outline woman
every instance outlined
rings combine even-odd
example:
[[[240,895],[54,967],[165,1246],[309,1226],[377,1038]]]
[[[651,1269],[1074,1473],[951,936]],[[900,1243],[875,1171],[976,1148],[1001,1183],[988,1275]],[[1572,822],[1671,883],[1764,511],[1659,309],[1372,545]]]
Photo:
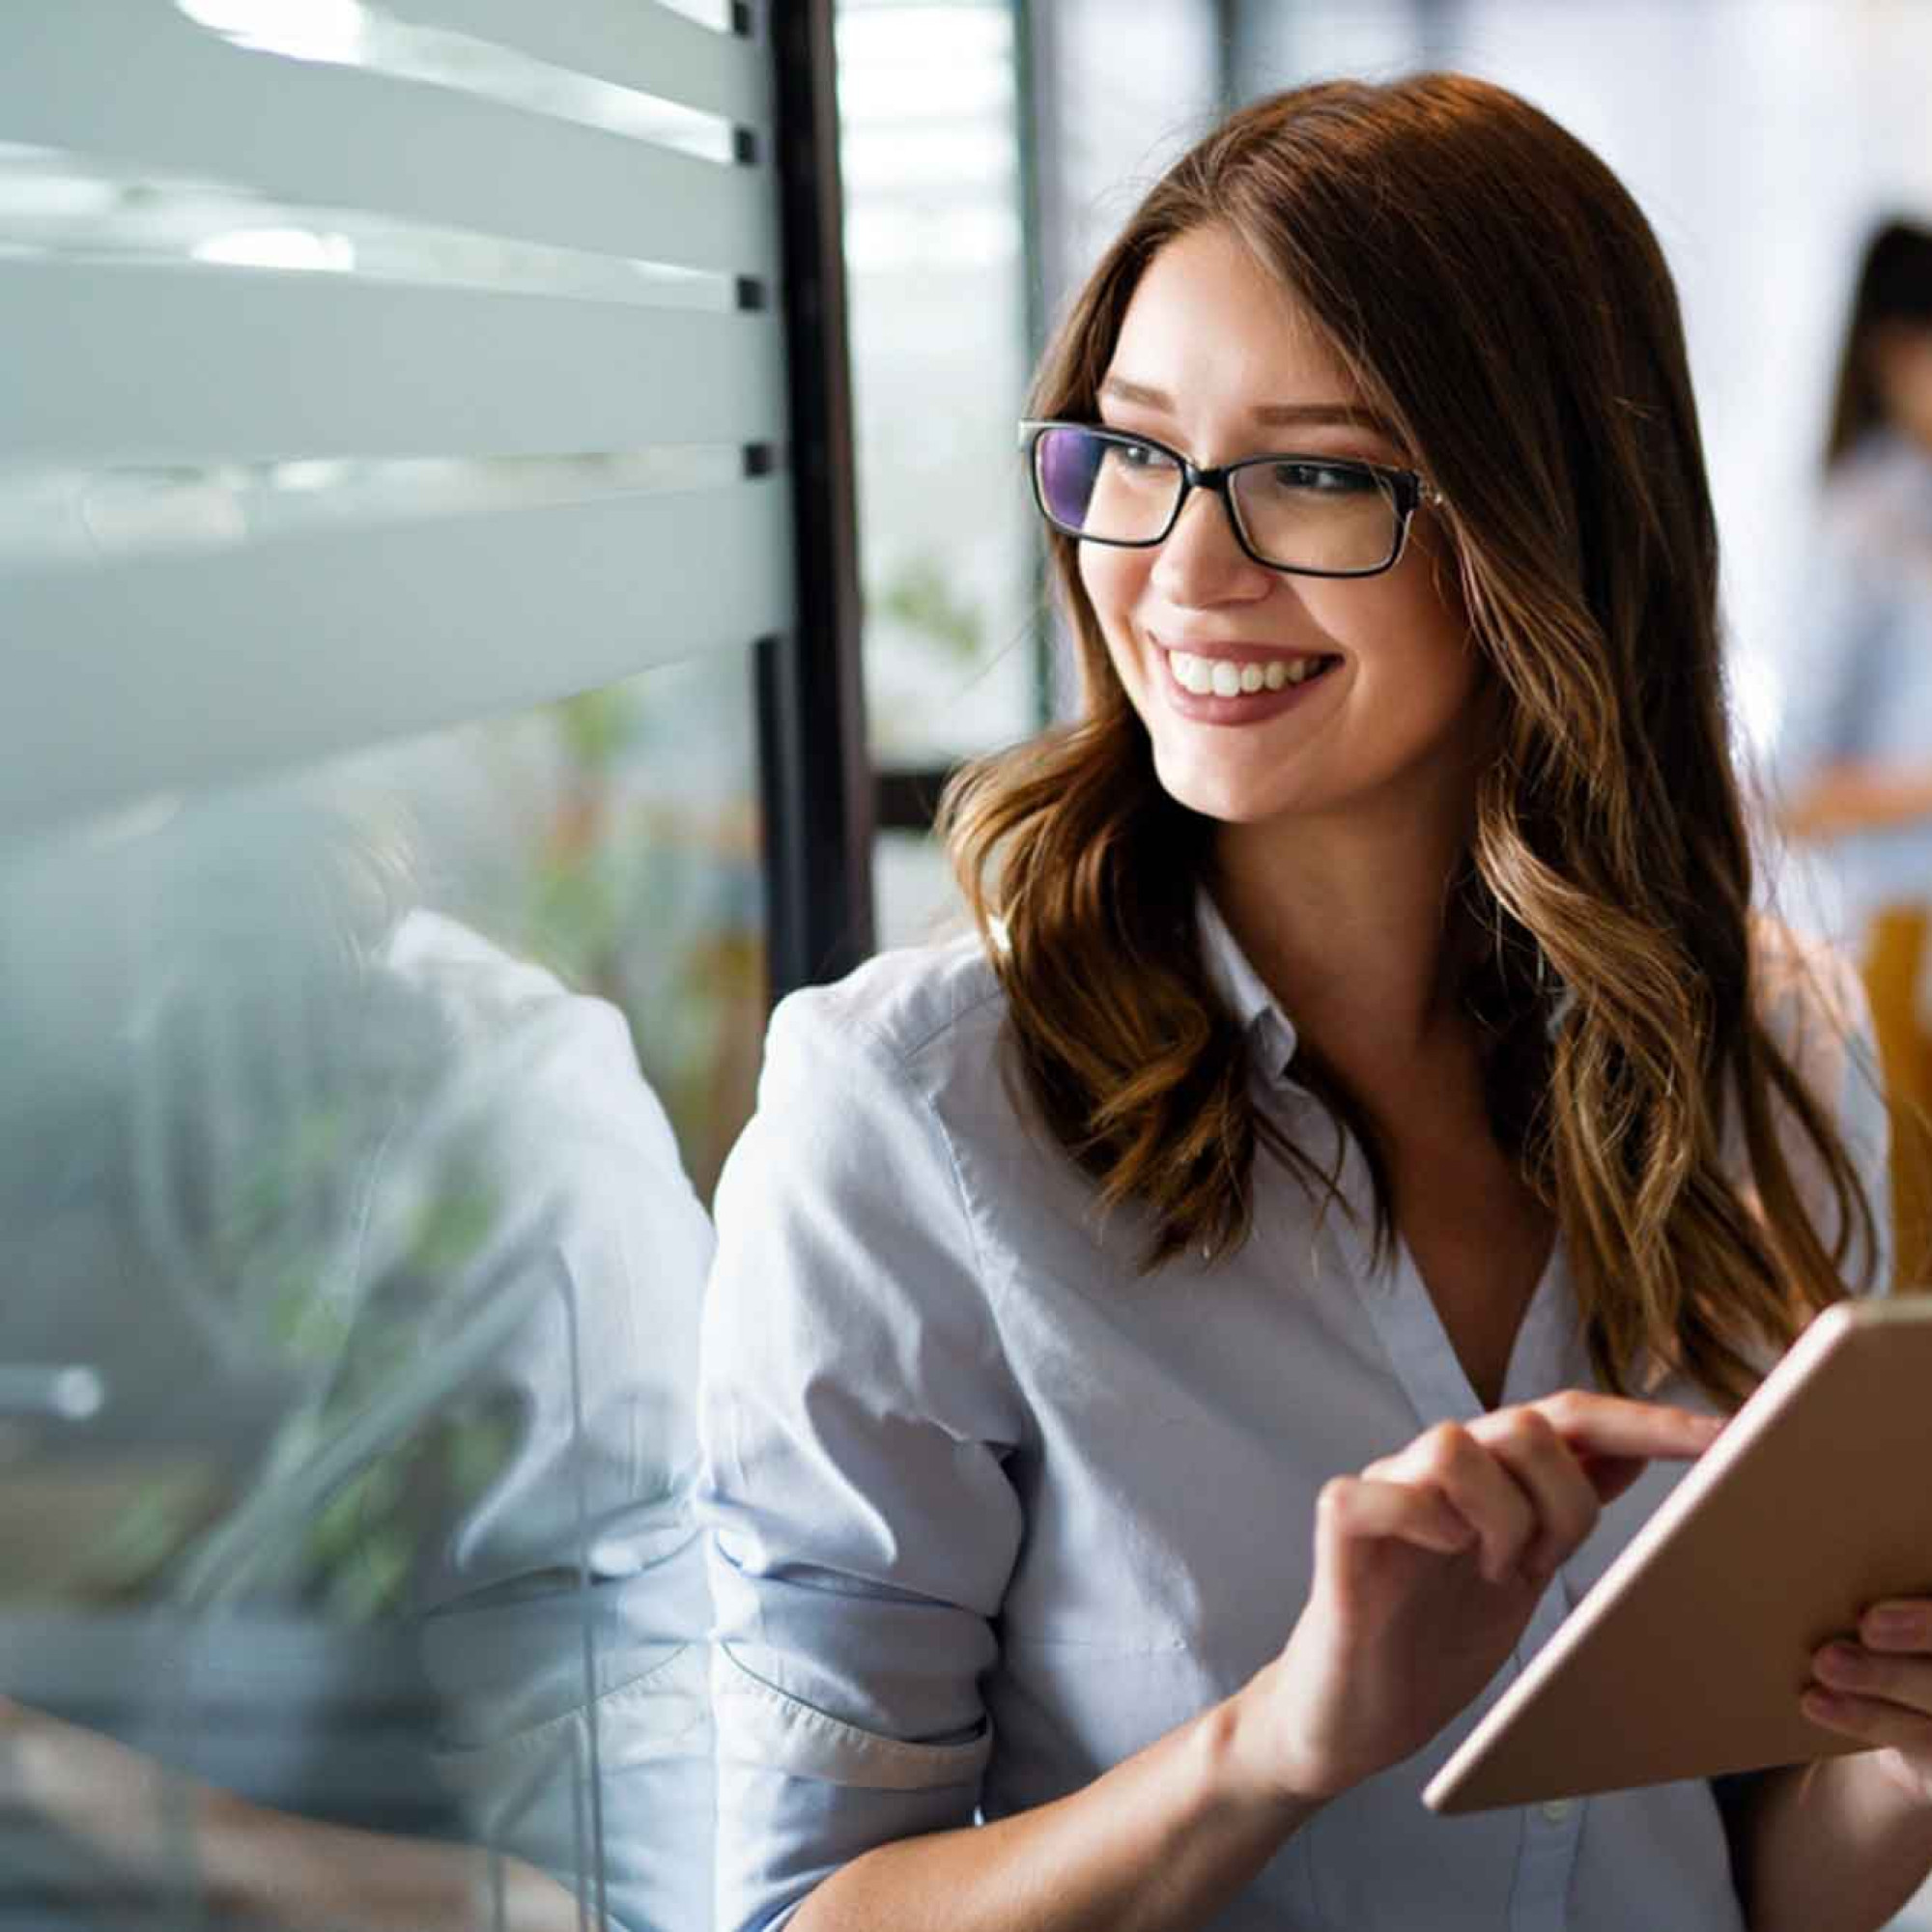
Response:
[[[1813,584],[1778,742],[1791,830],[1834,842],[1854,920],[1867,919],[1885,904],[1932,898],[1932,230],[1895,219],[1878,228],[1864,249],[1841,356],[1825,459],[1824,554],[1809,569]]]
[[[779,1012],[756,1114],[722,1182],[699,1404],[718,1623],[722,1927],[1670,1927],[1877,1925],[1932,1862],[1932,1605],[1911,1608],[1895,1647],[1820,1662],[1819,1717],[1897,1747],[1798,1777],[1686,1784],[1454,1821],[1424,1812],[1418,1790],[1811,1312],[1874,1278],[1884,1119],[1846,1044],[1843,982],[1825,994],[1787,949],[1751,947],[1747,851],[1724,745],[1714,535],[1673,295],[1648,227],[1604,166],[1533,108],[1482,82],[1443,76],[1303,89],[1243,109],[1168,172],[1094,271],[1039,375],[1030,448],[1087,682],[1081,722],[969,773],[947,816],[981,937],[885,958]]]

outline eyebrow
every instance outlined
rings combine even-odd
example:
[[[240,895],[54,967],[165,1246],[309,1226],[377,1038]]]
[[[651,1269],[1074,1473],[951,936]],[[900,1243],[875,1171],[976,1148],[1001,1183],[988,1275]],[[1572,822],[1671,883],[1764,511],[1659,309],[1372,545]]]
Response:
[[[1393,441],[1392,432],[1385,420],[1373,411],[1361,405],[1335,403],[1282,404],[1259,406],[1249,412],[1256,422],[1271,426],[1343,425],[1367,428]],[[1174,401],[1165,391],[1110,375],[1100,384],[1101,395],[1150,408],[1173,415]]]

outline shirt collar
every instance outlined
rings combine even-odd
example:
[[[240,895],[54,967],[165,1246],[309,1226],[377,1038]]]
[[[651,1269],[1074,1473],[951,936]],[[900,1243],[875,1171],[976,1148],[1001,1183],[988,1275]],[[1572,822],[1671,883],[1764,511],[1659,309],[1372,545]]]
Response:
[[[1207,888],[1197,889],[1196,913],[1203,962],[1210,983],[1231,1014],[1263,1051],[1263,1065],[1275,1077],[1285,1073],[1297,1046],[1295,1030],[1236,941]]]

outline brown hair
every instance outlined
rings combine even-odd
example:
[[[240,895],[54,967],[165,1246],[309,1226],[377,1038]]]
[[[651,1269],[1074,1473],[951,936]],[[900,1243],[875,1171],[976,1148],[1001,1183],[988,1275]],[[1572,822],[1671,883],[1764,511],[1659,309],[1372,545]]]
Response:
[[[1824,461],[1827,471],[1834,468],[1868,432],[1887,422],[1889,412],[1870,367],[1870,334],[1879,324],[1903,321],[1932,329],[1932,230],[1894,218],[1878,226],[1863,250],[1840,356]]]
[[[1646,1356],[1733,1402],[1755,1384],[1754,1346],[1791,1340],[1810,1312],[1840,1296],[1851,1254],[1877,1254],[1872,1209],[1833,1124],[1753,1008],[1750,853],[1729,755],[1717,600],[1717,541],[1674,292],[1656,239],[1627,192],[1595,155],[1517,96],[1463,75],[1424,74],[1383,85],[1332,81],[1265,99],[1236,113],[1167,171],[1094,270],[1042,363],[1032,414],[1091,419],[1128,302],[1153,253],[1179,234],[1219,223],[1312,311],[1417,464],[1443,492],[1462,592],[1502,717],[1460,898],[1482,955],[1465,993],[1491,1042],[1485,1073],[1496,1133],[1561,1223],[1596,1367],[1608,1387],[1629,1387]],[[1221,1255],[1247,1238],[1253,1160],[1264,1150],[1332,1198],[1336,1184],[1252,1102],[1243,1035],[1208,985],[1193,910],[1214,826],[1165,795],[1063,536],[1050,554],[1082,665],[1083,716],[959,774],[943,804],[941,827],[1005,987],[1024,1084],[1053,1135],[1093,1178],[1104,1207],[1140,1203],[1153,1223],[1149,1267],[1189,1248]],[[1784,1115],[1814,1148],[1840,1209],[1831,1247],[1808,1218],[1777,1133]],[[1315,1069],[1315,1084],[1370,1153],[1382,1236],[1392,1217],[1373,1135],[1346,1090]],[[1719,1150],[1727,1098],[1750,1164],[1756,1207],[1727,1176]]]

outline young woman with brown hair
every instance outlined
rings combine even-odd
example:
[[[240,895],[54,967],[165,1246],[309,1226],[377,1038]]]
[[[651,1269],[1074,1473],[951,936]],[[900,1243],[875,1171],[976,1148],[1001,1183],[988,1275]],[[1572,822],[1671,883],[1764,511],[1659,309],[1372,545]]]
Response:
[[[722,1183],[700,1412],[717,1611],[721,1928],[1566,1927],[1876,1927],[1932,1864],[1932,1604],[1820,1661],[1811,1710],[1889,1749],[1821,1768],[1446,1821],[1418,1804],[1419,1788],[1813,1312],[1882,1275],[1883,1106],[1859,1062],[1857,992],[1751,917],[1750,861],[1726,744],[1714,532],[1673,290],[1649,227],[1603,163],[1524,101],[1473,79],[1301,89],[1238,112],[1159,181],[1075,302],[1038,381],[1026,444],[1086,682],[1080,720],[965,774],[945,814],[978,935],[888,957],[780,1009],[756,1115]]]

